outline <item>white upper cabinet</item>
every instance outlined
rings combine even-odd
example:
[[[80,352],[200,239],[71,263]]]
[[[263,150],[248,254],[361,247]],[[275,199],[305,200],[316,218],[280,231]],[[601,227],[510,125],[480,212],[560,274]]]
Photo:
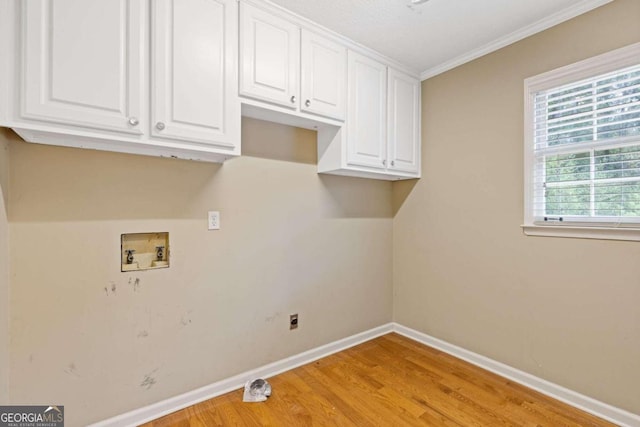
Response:
[[[23,60],[21,116],[25,118],[67,124],[81,127],[137,134],[142,133],[140,120],[142,105],[144,22],[144,3],[140,1],[114,0],[61,0],[49,1],[31,0],[20,3],[23,10]]]
[[[348,55],[348,86],[347,119],[343,128],[338,130],[322,129],[318,130],[318,172],[378,179],[393,180],[419,178],[421,174],[420,162],[421,142],[420,134],[421,86],[418,79],[388,66],[374,59],[349,50]]]
[[[233,147],[237,142],[240,111],[236,96],[237,74],[234,58],[236,49],[237,15],[233,2],[216,0],[154,0],[152,23],[152,77],[151,134],[156,137],[191,141],[215,145]]]
[[[388,169],[396,171],[418,174],[420,166],[420,104],[421,89],[419,80],[389,67],[388,72],[388,121],[387,130],[388,136],[387,141],[388,145],[387,149]]]
[[[221,162],[241,152],[241,114],[318,131],[318,172],[391,180],[420,177],[420,82],[410,70],[368,49],[265,0],[0,0],[0,126],[10,127],[29,142]]]
[[[240,94],[246,96],[292,108],[298,108],[299,100],[300,28],[290,22],[268,13],[258,8],[242,2],[240,8],[240,59],[241,65]]]
[[[236,0],[31,0],[2,0],[11,2],[16,24],[14,32],[16,51],[0,56],[12,58],[22,89],[12,91],[12,110],[6,123],[0,124],[11,127],[27,141],[125,152],[217,161],[240,154],[240,105],[237,90],[238,5]]]
[[[366,49],[307,20],[261,0],[240,0],[240,75],[239,92],[242,104],[242,115],[318,130],[318,172],[390,180],[416,178],[420,176],[420,82],[416,77],[401,71],[402,66]]]
[[[387,112],[387,77],[385,65],[357,53],[349,51],[348,58],[348,113],[346,126],[348,143],[347,148],[347,161],[349,165],[363,166],[381,169],[386,168],[387,144],[386,118]]]
[[[346,91],[346,47],[334,41],[301,27],[295,23],[248,3],[242,2],[240,6],[240,79],[239,92],[241,96],[265,102],[261,106],[268,111],[272,104],[290,109],[290,114],[307,117],[306,114],[340,120],[345,119]]]
[[[307,112],[332,118],[344,120],[346,108],[346,67],[347,49],[342,45],[331,41],[312,32],[303,29],[301,35],[301,110]]]

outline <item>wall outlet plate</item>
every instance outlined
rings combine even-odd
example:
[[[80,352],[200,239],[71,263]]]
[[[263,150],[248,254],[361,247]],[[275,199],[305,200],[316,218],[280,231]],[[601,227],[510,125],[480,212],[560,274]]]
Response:
[[[290,330],[297,329],[298,327],[298,315],[297,313],[295,314],[291,314],[290,317]]]
[[[218,211],[209,211],[208,214],[208,230],[219,230],[220,228],[220,212]]]

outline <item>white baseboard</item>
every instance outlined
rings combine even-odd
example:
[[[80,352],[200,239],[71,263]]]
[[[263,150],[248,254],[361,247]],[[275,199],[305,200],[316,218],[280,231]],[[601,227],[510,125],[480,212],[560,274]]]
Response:
[[[393,324],[389,323],[369,330],[313,349],[235,376],[217,382],[189,392],[126,413],[109,419],[92,424],[90,427],[112,427],[137,426],[184,408],[238,389],[242,388],[248,379],[257,378],[268,378],[354,346],[393,331]]]
[[[242,388],[249,378],[268,378],[391,332],[395,332],[408,338],[439,350],[530,388],[589,413],[624,427],[640,427],[640,416],[607,404],[532,375],[473,352],[396,323],[390,323],[372,329],[310,350],[293,356],[168,399],[91,425],[90,427],[113,427],[136,426],[209,399]]]
[[[584,411],[624,427],[640,427],[640,416],[599,401],[522,371],[491,359],[399,324],[393,322],[393,331],[408,338],[444,352],[532,389]]]

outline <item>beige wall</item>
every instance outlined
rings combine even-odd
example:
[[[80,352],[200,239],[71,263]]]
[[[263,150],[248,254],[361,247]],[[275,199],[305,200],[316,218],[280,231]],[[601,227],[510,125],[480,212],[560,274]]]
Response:
[[[416,183],[394,183],[395,216],[394,223],[394,319],[398,322],[629,411],[640,413],[638,390],[640,379],[640,244],[629,242],[527,237],[520,230],[523,219],[523,79],[640,40],[640,1],[619,0],[489,55],[423,82],[423,178]]]
[[[0,129],[0,405],[9,403],[9,290],[9,253],[8,255],[9,244],[7,210],[9,165],[9,141],[16,138],[14,134],[5,129]]]
[[[312,132],[251,120],[244,120],[243,157],[218,165],[11,142],[9,186],[4,180],[6,151],[0,149],[0,242],[6,242],[7,222],[3,212],[9,207],[11,286],[11,402],[66,404],[69,426],[82,425],[152,403],[392,320],[392,307],[396,321],[623,408],[640,413],[637,393],[640,353],[640,247],[635,243],[524,237],[522,233],[522,80],[526,77],[639,40],[640,1],[618,0],[607,6],[423,83],[423,180],[392,184],[377,181],[316,175],[315,136]],[[119,272],[121,232],[170,231],[171,269],[132,273]],[[222,231],[206,232],[206,211],[221,210]],[[7,334],[0,326],[0,378],[6,378]],[[6,316],[7,278],[0,275],[0,316]],[[288,314],[300,313],[300,329],[288,331]],[[8,268],[0,246],[0,273]],[[6,391],[0,379],[0,401]]]
[[[243,156],[221,165],[18,143],[11,145],[10,213],[12,283],[11,288],[11,398],[14,403],[64,403],[69,426],[82,425],[168,398],[247,370],[391,321],[392,311],[392,238],[391,183],[317,175],[314,132],[246,119],[243,126]],[[124,232],[148,232],[170,232],[171,268],[133,273],[120,273],[120,234]],[[207,210],[220,210],[222,230],[207,232]],[[288,314],[296,312],[300,315],[300,328],[294,332],[288,329]]]

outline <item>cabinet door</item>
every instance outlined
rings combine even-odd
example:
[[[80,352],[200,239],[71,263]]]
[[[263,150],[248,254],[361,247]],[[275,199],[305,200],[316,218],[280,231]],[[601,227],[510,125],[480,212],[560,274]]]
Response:
[[[344,120],[346,105],[346,70],[347,52],[345,47],[306,30],[302,30],[301,39],[301,110],[307,112],[337,119]]]
[[[295,25],[283,19],[274,16],[262,10],[242,2],[240,8],[240,59],[241,63],[240,94],[292,108],[298,108],[300,49],[300,29]]]
[[[152,18],[152,97],[151,132],[153,136],[224,146],[232,148],[240,142],[240,114],[237,90],[237,2],[233,0],[154,0]]]
[[[386,66],[362,55],[348,51],[348,95],[347,132],[347,163],[351,165],[365,166],[384,169],[386,164],[386,115],[387,111],[386,100]]]
[[[69,125],[138,134],[142,134],[140,121],[141,109],[145,35],[144,2],[140,0],[58,0],[52,1],[32,0],[21,2],[23,17],[23,53],[21,116],[25,118],[61,123]]]
[[[420,81],[393,69],[388,69],[388,168],[392,170],[413,173],[419,173],[420,151],[420,98],[421,90]]]

